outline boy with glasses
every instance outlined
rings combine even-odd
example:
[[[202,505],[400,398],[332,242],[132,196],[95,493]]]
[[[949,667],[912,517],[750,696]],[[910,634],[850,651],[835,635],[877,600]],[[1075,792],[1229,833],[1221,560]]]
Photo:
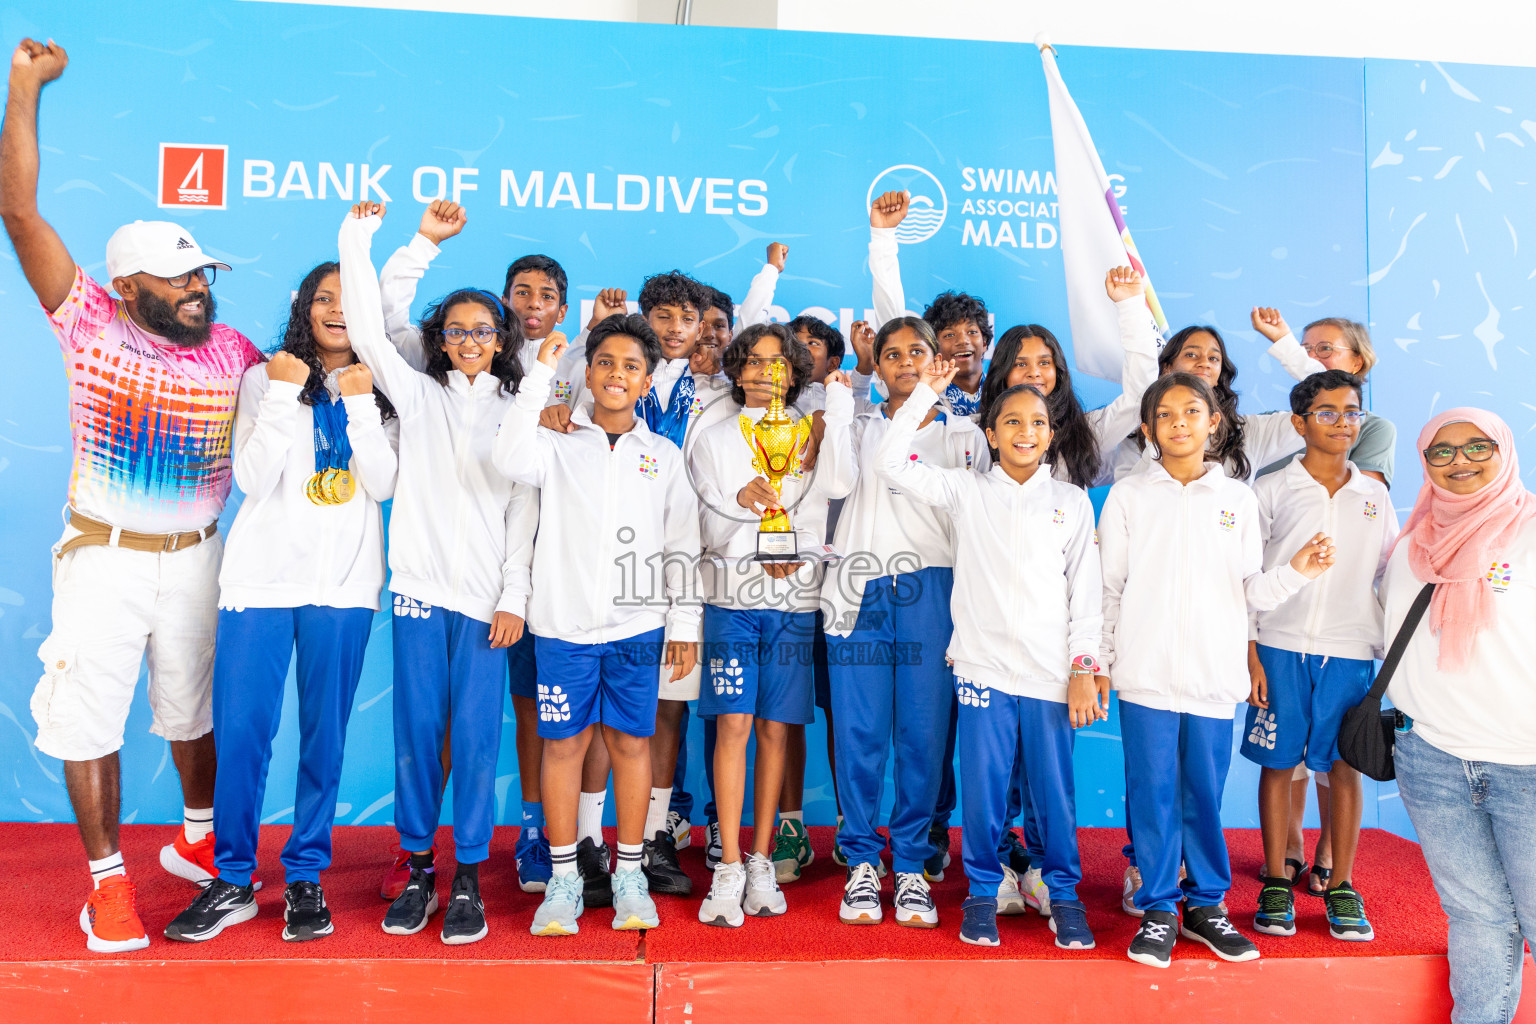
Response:
[[[1339,758],[1338,733],[1344,713],[1363,699],[1373,680],[1373,659],[1381,657],[1382,613],[1376,591],[1399,529],[1385,484],[1364,474],[1348,457],[1363,421],[1359,378],[1338,369],[1309,375],[1291,391],[1292,423],[1306,448],[1280,471],[1263,477],[1254,486],[1265,545],[1265,568],[1282,563],[1299,544],[1321,531],[1336,539],[1337,561],[1330,572],[1271,611],[1258,614],[1250,648],[1252,691],[1241,753],[1261,766],[1260,815],[1266,861],[1254,929],[1277,937],[1296,934],[1293,886],[1285,866],[1293,772],[1299,763],[1330,777],[1334,883],[1323,894],[1331,935],[1344,941],[1370,941],[1373,931],[1351,877],[1359,835],[1363,796],[1359,774]]]

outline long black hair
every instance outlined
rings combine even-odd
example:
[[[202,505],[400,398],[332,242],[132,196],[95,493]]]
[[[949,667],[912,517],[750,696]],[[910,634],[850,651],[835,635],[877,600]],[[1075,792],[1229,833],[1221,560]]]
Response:
[[[520,356],[524,338],[519,322],[508,314],[500,299],[486,291],[474,288],[461,288],[450,293],[427,307],[419,328],[427,359],[425,373],[446,387],[449,373],[454,367],[448,354],[443,348],[443,331],[450,311],[455,305],[472,302],[488,311],[503,346],[494,356],[488,372],[500,381],[500,391],[509,395],[516,393],[525,374]]]
[[[1210,388],[1215,400],[1215,410],[1220,413],[1222,422],[1212,443],[1211,454],[1219,461],[1230,464],[1233,478],[1246,479],[1252,467],[1245,453],[1245,421],[1237,411],[1238,397],[1232,385],[1239,371],[1231,359],[1224,341],[1215,327],[1204,325],[1190,325],[1180,330],[1163,346],[1158,355],[1159,373],[1165,375],[1173,372],[1173,366],[1185,343],[1196,333],[1207,333],[1215,339],[1221,354],[1221,366],[1215,386]],[[1145,441],[1137,442],[1144,447]]]
[[[325,384],[327,374],[320,359],[320,351],[314,336],[311,317],[311,308],[322,281],[331,274],[339,272],[339,264],[332,261],[318,264],[302,280],[290,306],[289,317],[283,327],[281,338],[277,351],[285,352],[303,361],[309,368],[309,375],[301,391],[300,399],[303,404],[313,406],[318,402],[328,399]],[[394,407],[376,386],[372,392],[382,420],[386,421],[397,414]]]
[[[740,383],[740,376],[755,345],[766,337],[773,337],[779,341],[783,358],[789,363],[792,378],[787,382],[784,400],[786,407],[792,407],[805,388],[811,383],[814,361],[809,349],[786,325],[769,322],[748,326],[727,345],[721,356],[723,373],[730,379],[732,400],[741,406],[746,404],[745,392]]]
[[[1156,414],[1158,405],[1169,391],[1181,386],[1193,392],[1211,412],[1219,412],[1219,400],[1214,390],[1201,378],[1189,373],[1179,371],[1166,374],[1158,378],[1143,394],[1140,411],[1141,422],[1145,430],[1137,433],[1153,448],[1154,457],[1159,459],[1163,455],[1156,439]],[[1208,443],[1203,461],[1221,461],[1215,449]],[[1218,437],[1225,424],[1225,414],[1217,429]]]
[[[1010,389],[1007,382],[1024,340],[1033,337],[1043,342],[1049,350],[1056,374],[1056,385],[1048,395],[1043,395],[1053,430],[1049,461],[1063,465],[1072,484],[1086,489],[1093,487],[1101,472],[1102,462],[1099,443],[1073,386],[1070,369],[1059,341],[1049,329],[1040,324],[1025,324],[1009,328],[998,341],[981,388],[978,422],[988,423],[990,410]]]

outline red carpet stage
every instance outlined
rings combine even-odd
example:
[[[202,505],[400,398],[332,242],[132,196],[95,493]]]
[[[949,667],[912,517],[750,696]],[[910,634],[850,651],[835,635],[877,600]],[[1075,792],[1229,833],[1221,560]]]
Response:
[[[156,851],[174,836],[174,826],[125,826],[122,841],[152,945],[136,953],[103,958],[87,953],[76,920],[88,886],[73,825],[0,824],[0,848],[8,851],[0,891],[14,923],[0,934],[0,1022],[149,1021],[397,1021],[448,1020],[461,1024],[515,1019],[696,1022],[738,1019],[751,1009],[783,1020],[842,1023],[873,1011],[891,1021],[973,1021],[1043,1011],[1056,1020],[1098,1021],[1134,1009],[1191,1020],[1444,1021],[1448,1014],[1444,922],[1416,845],[1374,829],[1363,836],[1357,872],[1378,937],[1373,943],[1342,943],[1329,938],[1320,900],[1298,895],[1298,935],[1288,939],[1255,936],[1265,958],[1252,964],[1223,964],[1197,944],[1181,940],[1169,971],[1141,967],[1123,958],[1136,923],[1118,910],[1123,831],[1080,830],[1085,881],[1081,893],[1100,947],[1071,955],[1055,948],[1047,924],[1036,915],[1000,919],[1000,948],[969,947],[956,939],[964,890],[955,830],[952,867],[934,888],[942,926],[928,931],[898,927],[890,917],[879,927],[844,927],[836,917],[843,872],[830,861],[831,828],[811,829],[818,860],[786,891],[791,913],[728,930],[699,925],[695,915],[708,878],[698,844],[680,855],[699,895],[691,899],[658,898],[663,927],[646,933],[611,931],[608,911],[590,911],[577,938],[533,938],[526,929],[540,897],[517,889],[512,859],[513,829],[500,829],[482,878],[491,935],[472,946],[444,947],[434,923],[416,937],[385,936],[377,885],[396,838],[392,828],[340,827],[335,832],[335,865],[323,879],[337,930],[332,937],[300,945],[281,942],[281,850],[287,827],[263,828],[261,914],[209,943],[191,946],[162,939],[163,926],[190,901],[193,889],[159,869]],[[1229,833],[1235,877],[1229,903],[1245,931],[1258,890],[1258,832],[1232,829]],[[449,830],[441,831],[439,871],[452,866]],[[1535,995],[1518,1019],[1536,1023]]]

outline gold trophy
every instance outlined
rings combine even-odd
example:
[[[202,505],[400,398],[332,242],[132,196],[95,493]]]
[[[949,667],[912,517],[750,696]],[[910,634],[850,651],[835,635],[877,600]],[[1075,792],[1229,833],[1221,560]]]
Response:
[[[768,480],[781,499],[783,478],[788,475],[810,436],[811,422],[810,418],[792,419],[786,409],[784,401],[786,369],[783,359],[774,359],[768,370],[773,392],[768,409],[756,423],[744,413],[738,418],[741,431],[753,453],[753,468]],[[764,509],[761,515],[756,560],[762,562],[800,562],[796,537],[787,512],[780,503]]]

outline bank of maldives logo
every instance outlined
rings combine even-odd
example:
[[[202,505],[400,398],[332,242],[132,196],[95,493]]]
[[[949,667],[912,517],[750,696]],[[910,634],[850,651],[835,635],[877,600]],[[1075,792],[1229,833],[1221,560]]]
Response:
[[[906,190],[911,196],[908,214],[896,230],[896,239],[903,244],[920,243],[934,236],[943,225],[947,212],[947,196],[940,181],[930,172],[919,166],[902,164],[890,167],[880,173],[871,183],[866,199],[866,211],[876,196],[888,191]]]
[[[160,148],[158,182],[158,205],[162,208],[197,208],[222,210],[226,208],[227,182],[227,145],[190,145],[161,143]]]

